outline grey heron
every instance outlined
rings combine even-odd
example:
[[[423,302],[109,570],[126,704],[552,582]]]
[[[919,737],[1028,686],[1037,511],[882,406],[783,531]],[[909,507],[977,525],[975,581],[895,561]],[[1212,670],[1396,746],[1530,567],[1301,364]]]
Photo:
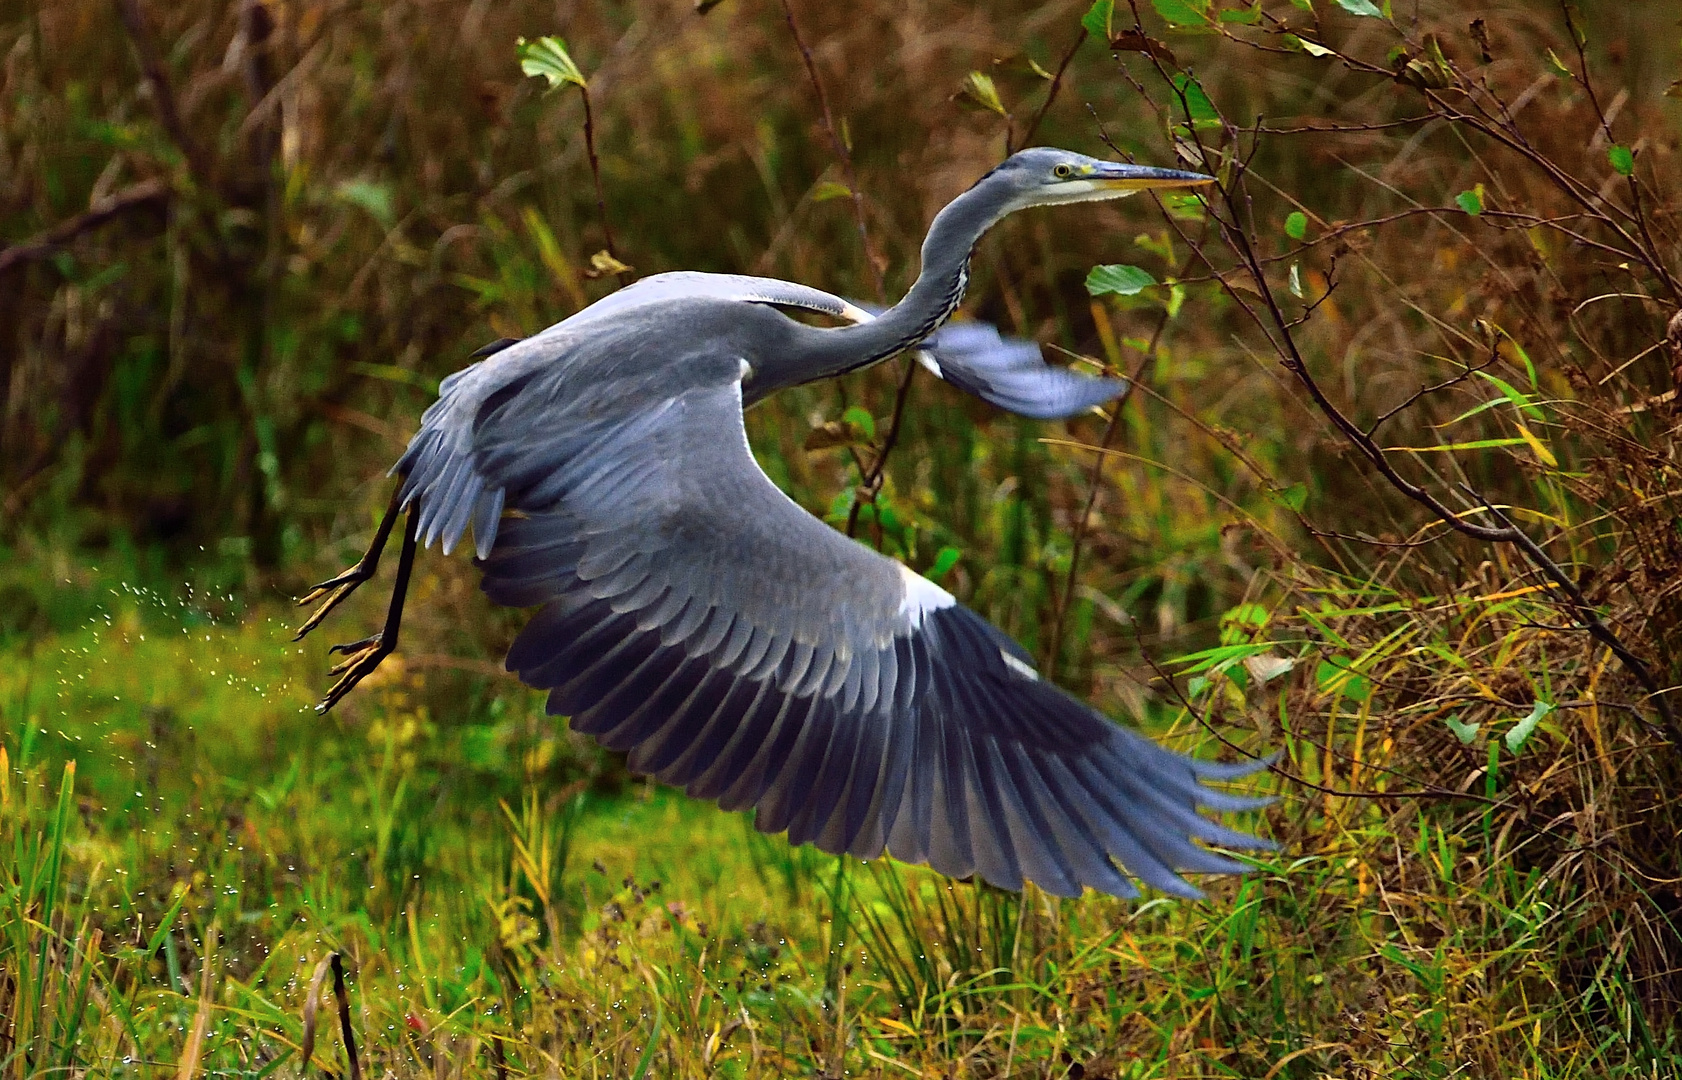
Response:
[[[757,828],[834,853],[894,857],[1013,890],[1030,880],[1053,894],[1139,895],[1130,877],[1177,896],[1201,895],[1179,872],[1233,872],[1244,865],[1192,841],[1255,849],[1272,845],[1204,818],[1197,808],[1238,811],[1266,804],[1203,786],[1250,773],[1265,763],[1222,765],[1169,752],[1042,679],[1023,648],[930,580],[833,530],[792,502],[756,465],[744,433],[743,409],[781,388],[842,375],[911,349],[936,374],[1004,408],[1037,417],[1068,416],[1117,395],[1123,384],[1056,369],[987,328],[942,327],[964,297],[972,248],[989,227],[1019,209],[1208,183],[1201,174],[1109,162],[1042,147],[1015,153],[936,215],[923,246],[921,272],[901,302],[876,315],[820,290],[764,278],[679,272],[643,279],[524,341],[494,343],[487,357],[446,379],[393,473],[402,478],[366,555],[300,601],[320,601],[300,637],[374,572],[397,518],[407,515],[394,594],[382,633],[333,650],[349,654],[320,709],[329,709],[394,650],[416,546],[440,541],[446,554],[471,529],[484,591],[499,605],[539,608],[512,644],[505,665],[529,686],[550,691],[546,710],[628,756],[629,767],[731,810],[754,809]],[[827,313],[851,324],[825,329],[789,317],[780,307]]]

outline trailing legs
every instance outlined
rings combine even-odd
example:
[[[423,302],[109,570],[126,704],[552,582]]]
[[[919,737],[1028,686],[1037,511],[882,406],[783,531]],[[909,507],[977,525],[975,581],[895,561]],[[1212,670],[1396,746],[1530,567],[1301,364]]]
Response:
[[[362,584],[375,576],[380,559],[400,510],[401,485],[394,493],[369,547],[358,562],[334,577],[316,585],[298,601],[299,606],[306,606],[325,596],[320,605],[308,618],[295,634],[294,641],[301,640],[311,631],[340,603],[347,598]]]
[[[404,605],[418,546],[419,506],[413,503],[408,510],[398,568],[385,623],[380,632],[362,640],[332,646],[328,652],[345,654],[345,658],[328,672],[338,679],[315,709],[320,713],[326,713],[397,648]],[[394,494],[371,545],[359,562],[335,577],[316,586],[300,603],[307,604],[325,595],[325,599],[297,633],[295,640],[300,639],[317,626],[332,609],[373,576],[401,509],[398,495]]]

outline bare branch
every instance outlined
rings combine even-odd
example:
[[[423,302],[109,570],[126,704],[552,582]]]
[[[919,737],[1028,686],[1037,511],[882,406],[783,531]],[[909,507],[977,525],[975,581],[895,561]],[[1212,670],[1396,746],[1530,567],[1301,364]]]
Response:
[[[785,19],[795,43],[801,54],[808,77],[817,99],[824,125],[834,153],[842,169],[849,191],[859,238],[873,277],[878,302],[886,303],[886,287],[881,263],[873,251],[867,229],[863,200],[850,153],[839,133],[811,51],[801,35],[789,0],[781,0]]]
[[[180,116],[172,86],[155,43],[145,23],[139,0],[116,0],[119,17],[133,47],[160,123],[171,141],[182,154],[194,183],[207,191],[216,191],[211,160],[187,132]]]
[[[1087,29],[1083,26],[1073,43],[1064,55],[1051,81],[1046,98],[1035,113],[1019,143],[1017,143],[1007,131],[1006,148],[1007,156],[1015,150],[1030,145],[1043,118],[1057,97],[1066,70],[1079,49],[1089,35]]]
[[[8,269],[47,257],[81,235],[133,210],[166,206],[172,195],[172,188],[166,180],[152,179],[135,184],[99,201],[88,210],[53,227],[28,240],[0,250],[0,274],[4,274]]]

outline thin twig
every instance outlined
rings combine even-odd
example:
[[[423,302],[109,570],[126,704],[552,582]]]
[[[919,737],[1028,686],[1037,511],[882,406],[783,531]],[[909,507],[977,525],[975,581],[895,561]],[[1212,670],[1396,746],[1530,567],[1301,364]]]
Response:
[[[1456,386],[1470,379],[1473,374],[1484,371],[1499,360],[1498,342],[1496,347],[1492,347],[1489,359],[1482,364],[1475,367],[1468,367],[1456,374],[1435,384],[1423,385],[1399,404],[1379,415],[1366,429],[1366,435],[1374,436],[1379,428],[1390,419],[1409,408],[1425,397]]]
[[[1016,150],[1030,145],[1043,118],[1057,97],[1066,70],[1079,49],[1089,35],[1089,31],[1083,26],[1080,30],[1075,40],[1062,58],[1050,84],[1047,95],[1032,118],[1020,142],[1016,142],[1007,130],[1006,149],[1007,156]]]
[[[881,447],[873,451],[873,460],[869,469],[861,478],[859,491],[864,497],[855,497],[850,506],[845,535],[854,536],[863,502],[867,499],[873,503],[880,489],[888,456],[897,443],[912,381],[919,365],[907,356],[901,362],[903,366],[898,383],[889,425],[884,433]]]
[[[599,161],[595,145],[593,115],[588,87],[581,82],[579,86],[583,111],[583,130],[587,157],[591,169],[597,200],[599,217],[604,236],[604,246],[609,257],[616,263],[620,263],[608,215]],[[622,270],[615,275],[621,286],[629,284],[629,271]]]
[[[886,285],[881,262],[873,251],[867,227],[863,199],[850,153],[838,130],[811,51],[801,34],[789,0],[781,0],[785,19],[803,62],[820,110],[825,129],[849,190],[856,226],[864,256],[870,269],[878,303],[886,304]],[[917,364],[907,359],[903,361],[889,423],[879,447],[873,448],[872,461],[868,471],[863,471],[848,515],[846,535],[854,536],[862,507],[866,500],[873,503],[880,489],[889,455],[897,443]]]
[[[781,0],[786,22],[802,58],[810,82],[817,100],[824,125],[834,153],[844,175],[849,192],[860,242],[873,277],[878,302],[886,303],[886,287],[881,264],[874,252],[869,238],[862,193],[859,188],[851,155],[838,130],[811,51],[802,37],[789,0]]]

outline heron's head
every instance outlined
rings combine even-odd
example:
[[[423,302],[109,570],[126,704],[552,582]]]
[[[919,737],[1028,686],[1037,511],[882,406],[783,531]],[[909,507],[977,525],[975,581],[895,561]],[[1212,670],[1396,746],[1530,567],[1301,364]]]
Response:
[[[1014,154],[994,170],[987,179],[987,183],[1005,186],[1010,193],[1008,210],[1039,206],[1120,198],[1142,190],[1180,188],[1211,183],[1215,179],[1198,173],[1105,161],[1057,148],[1030,148]]]

